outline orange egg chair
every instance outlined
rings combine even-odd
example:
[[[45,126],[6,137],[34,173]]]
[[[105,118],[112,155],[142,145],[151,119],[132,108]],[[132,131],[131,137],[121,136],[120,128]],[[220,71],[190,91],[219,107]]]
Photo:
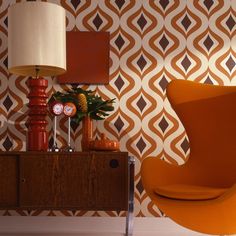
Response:
[[[148,195],[156,206],[175,222],[189,229],[203,233],[217,235],[236,234],[236,128],[236,86],[219,86],[202,84],[194,82],[182,80],[173,80],[167,87],[167,96],[173,108],[182,122],[184,126],[190,142],[190,155],[185,164],[177,166],[169,163],[156,157],[149,157],[143,160],[141,167],[141,176],[143,185]]]

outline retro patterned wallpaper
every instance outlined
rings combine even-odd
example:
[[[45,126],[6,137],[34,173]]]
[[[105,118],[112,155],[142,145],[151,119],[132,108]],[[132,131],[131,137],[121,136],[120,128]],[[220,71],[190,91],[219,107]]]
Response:
[[[184,129],[171,109],[165,94],[165,89],[168,82],[175,79],[184,79],[207,83],[231,85],[236,85],[236,25],[236,1],[231,0],[94,0],[49,0],[63,6],[67,12],[67,30],[94,31],[110,31],[110,83],[106,86],[90,86],[91,89],[96,89],[97,93],[106,98],[116,98],[115,111],[105,122],[94,122],[96,137],[104,131],[110,139],[116,139],[120,141],[122,151],[127,151],[136,158],[135,185],[135,216],[156,216],[161,214],[157,208],[153,206],[143,190],[140,178],[140,166],[143,159],[150,155],[171,162],[180,164],[184,162],[189,151],[187,138]],[[0,118],[1,122],[0,137],[0,150],[25,150],[27,89],[26,82],[27,78],[8,74],[7,69],[7,8],[16,1],[10,0],[0,0]],[[107,215],[112,216],[123,215],[123,212],[43,211],[1,211],[1,215]],[[65,117],[60,117],[60,136],[59,145],[62,146],[66,144],[67,123]],[[72,126],[74,143],[76,150],[80,150],[80,139],[81,127]],[[48,78],[49,84],[48,93],[61,89],[55,78]],[[52,127],[50,117],[48,129],[51,133]]]

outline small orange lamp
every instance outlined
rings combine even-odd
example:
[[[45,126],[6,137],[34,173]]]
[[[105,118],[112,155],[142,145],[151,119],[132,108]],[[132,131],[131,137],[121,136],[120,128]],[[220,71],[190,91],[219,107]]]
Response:
[[[64,8],[56,4],[45,2],[21,2],[10,6],[8,13],[8,69],[10,73],[25,76],[30,76],[27,82],[30,90],[28,95],[29,103],[28,121],[27,150],[32,151],[48,151],[48,134],[46,129],[47,123],[46,119],[47,113],[47,98],[46,89],[48,85],[48,81],[40,76],[55,76],[64,73],[66,70],[66,20]]]

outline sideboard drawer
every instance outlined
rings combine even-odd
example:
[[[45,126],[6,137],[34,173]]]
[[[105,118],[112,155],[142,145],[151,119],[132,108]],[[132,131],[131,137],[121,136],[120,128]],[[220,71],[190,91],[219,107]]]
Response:
[[[18,160],[17,155],[1,155],[0,158],[0,207],[17,207],[18,205]]]
[[[82,153],[56,154],[51,153],[47,154],[38,154],[34,157],[27,155],[20,155],[20,197],[19,201],[20,207],[27,208],[31,208],[58,209],[62,208],[73,209],[96,210],[127,210],[128,200],[128,157],[127,153],[116,152],[80,152]]]
[[[90,167],[90,173],[89,175],[91,179],[89,184],[90,190],[94,192],[92,195],[94,196],[92,200],[94,205],[94,209],[99,210],[110,210],[114,209],[119,210],[127,210],[128,204],[128,158],[127,153],[117,153],[100,153],[92,154],[92,157]]]
[[[38,154],[36,157],[28,156],[20,156],[20,207],[45,208],[60,208],[87,207],[88,189],[87,183],[88,175],[87,169],[89,168],[87,156],[82,154],[76,156],[74,155],[53,154],[43,155]],[[81,192],[84,194],[79,194]]]

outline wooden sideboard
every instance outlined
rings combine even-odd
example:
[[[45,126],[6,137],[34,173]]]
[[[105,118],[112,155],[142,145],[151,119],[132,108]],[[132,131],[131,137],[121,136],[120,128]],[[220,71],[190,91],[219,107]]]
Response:
[[[0,209],[51,209],[60,210],[64,209],[73,210],[112,210],[119,211],[123,210],[127,211],[126,230],[126,235],[131,235],[133,222],[134,172],[134,163],[133,158],[129,157],[127,152],[75,152],[71,153],[63,152],[0,152]]]

